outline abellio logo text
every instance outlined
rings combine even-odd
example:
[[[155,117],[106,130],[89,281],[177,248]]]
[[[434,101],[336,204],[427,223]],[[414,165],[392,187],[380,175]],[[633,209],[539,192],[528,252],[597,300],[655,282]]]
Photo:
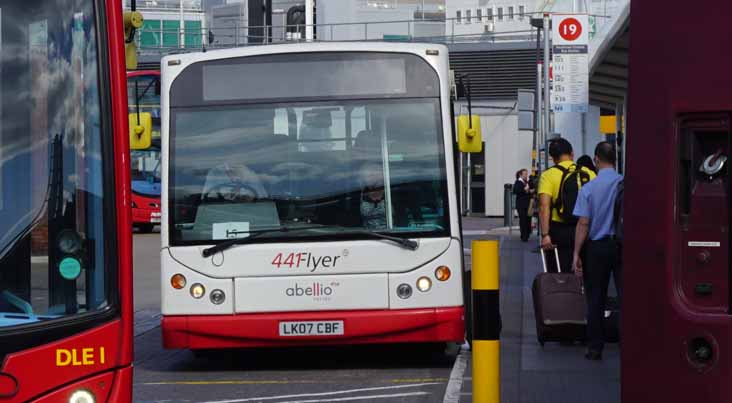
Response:
[[[297,283],[293,286],[286,289],[285,292],[286,296],[291,297],[299,297],[306,296],[318,298],[323,297],[329,297],[333,295],[335,287],[337,287],[338,283],[325,284],[317,282],[314,282],[309,284],[303,285]]]

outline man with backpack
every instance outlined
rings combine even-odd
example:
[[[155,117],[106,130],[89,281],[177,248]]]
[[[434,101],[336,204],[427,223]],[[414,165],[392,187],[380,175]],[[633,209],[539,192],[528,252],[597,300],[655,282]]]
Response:
[[[622,207],[623,177],[614,170],[616,158],[615,148],[610,142],[600,142],[595,149],[595,163],[599,171],[597,178],[581,189],[573,212],[579,219],[576,229],[573,265],[576,274],[583,276],[587,303],[587,330],[588,348],[585,358],[592,360],[601,360],[605,340],[604,320],[610,276],[612,273],[620,302],[621,294],[621,273],[620,246],[622,235]],[[579,252],[585,246],[584,263],[582,256]]]
[[[538,190],[539,198],[539,215],[541,234],[541,247],[545,250],[557,248],[561,270],[556,269],[553,259],[548,259],[547,266],[547,272],[560,272],[571,273],[575,239],[575,227],[578,219],[573,215],[575,204],[581,188],[595,177],[595,173],[584,167],[579,167],[573,162],[574,156],[571,144],[564,137],[550,141],[549,148],[549,154],[555,165],[543,172],[540,178]]]

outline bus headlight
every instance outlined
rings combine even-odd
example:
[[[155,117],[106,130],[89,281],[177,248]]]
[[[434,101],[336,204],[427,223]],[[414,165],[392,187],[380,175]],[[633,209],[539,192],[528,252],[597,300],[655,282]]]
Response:
[[[192,285],[190,289],[190,293],[193,298],[199,299],[203,297],[205,293],[205,287],[201,284],[199,283],[195,283],[197,284]]]
[[[408,299],[412,294],[412,288],[410,285],[403,283],[398,286],[396,292],[397,290],[397,296],[402,299]]]
[[[416,285],[418,289],[422,292],[426,292],[429,291],[432,285],[432,281],[427,277],[420,277],[417,281]]]
[[[450,269],[446,266],[441,266],[436,269],[435,273],[435,277],[440,281],[446,281],[450,278],[451,274],[451,273]]]
[[[185,287],[185,286],[187,282],[185,276],[181,274],[176,274],[171,277],[171,278],[170,282],[172,287],[179,290]]]
[[[68,401],[70,403],[95,403],[95,398],[93,394],[88,391],[84,390],[76,390],[70,397]]]
[[[218,305],[222,304],[225,300],[225,294],[222,290],[218,289],[214,289],[210,294],[210,299],[213,304]]]

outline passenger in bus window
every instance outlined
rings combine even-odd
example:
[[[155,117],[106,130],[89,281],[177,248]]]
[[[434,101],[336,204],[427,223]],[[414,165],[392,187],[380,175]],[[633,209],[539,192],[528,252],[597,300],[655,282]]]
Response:
[[[364,227],[371,229],[386,229],[386,212],[383,170],[380,165],[373,163],[367,163],[361,169],[362,195],[360,203],[360,210],[362,223]]]

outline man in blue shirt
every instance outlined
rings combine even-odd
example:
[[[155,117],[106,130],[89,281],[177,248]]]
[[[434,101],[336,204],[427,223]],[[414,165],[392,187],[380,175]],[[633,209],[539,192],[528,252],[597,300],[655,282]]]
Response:
[[[621,294],[621,269],[619,252],[620,248],[619,242],[615,239],[614,216],[614,207],[618,185],[622,178],[614,169],[616,159],[615,148],[610,142],[601,142],[595,148],[595,163],[599,171],[597,178],[582,187],[578,196],[573,213],[579,220],[576,227],[573,266],[575,273],[583,276],[587,302],[587,328],[588,348],[585,358],[592,360],[601,360],[604,343],[603,320],[610,277],[612,273],[619,298]],[[587,242],[584,252],[585,264],[583,264],[581,252],[586,240]]]

